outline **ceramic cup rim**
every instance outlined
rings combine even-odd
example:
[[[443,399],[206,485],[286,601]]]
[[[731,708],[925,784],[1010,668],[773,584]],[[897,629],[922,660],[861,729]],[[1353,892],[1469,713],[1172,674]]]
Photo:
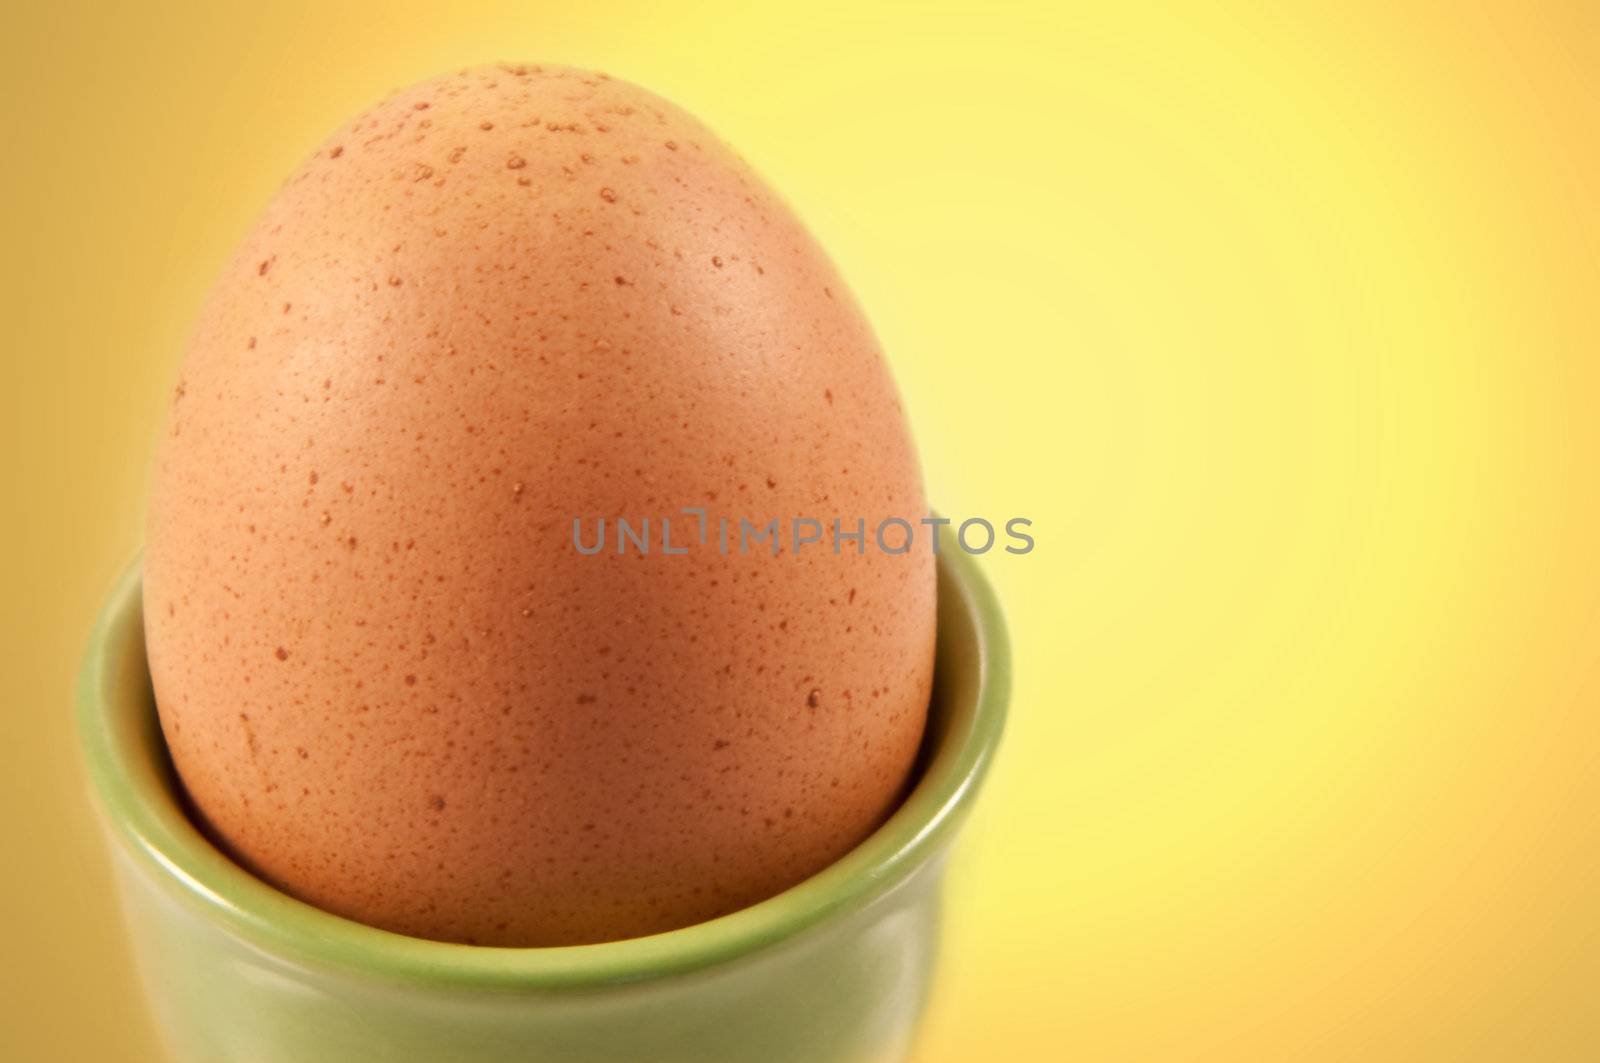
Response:
[[[591,988],[640,981],[710,967],[774,945],[824,921],[841,918],[893,889],[939,852],[970,805],[999,743],[1009,694],[1009,647],[999,604],[972,557],[946,547],[939,555],[940,661],[946,656],[946,637],[968,636],[977,681],[962,682],[916,782],[901,805],[879,829],[844,857],[789,889],[736,912],[679,929],[642,937],[587,945],[517,948],[467,945],[421,939],[372,927],[300,902],[246,871],[203,836],[178,802],[153,708],[143,650],[141,564],[135,559],[110,596],[91,635],[79,675],[77,702],[79,735],[94,789],[111,832],[163,889],[252,945],[295,962],[396,980],[468,988],[533,989]],[[946,632],[950,619],[964,621],[965,632]]]

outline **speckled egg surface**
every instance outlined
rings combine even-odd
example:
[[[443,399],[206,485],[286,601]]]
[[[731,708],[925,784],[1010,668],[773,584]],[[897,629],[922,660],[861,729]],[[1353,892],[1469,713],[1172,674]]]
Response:
[[[180,375],[154,469],[144,573],[148,655],[165,739],[203,825],[241,863],[296,897],[362,922],[422,937],[495,945],[581,944],[669,930],[735,910],[787,888],[843,855],[879,825],[901,797],[926,720],[935,620],[933,557],[925,547],[894,555],[874,547],[871,530],[885,517],[926,513],[915,453],[889,372],[867,322],[813,239],[753,172],[692,117],[646,91],[602,76],[559,67],[509,66],[464,71],[402,91],[336,133],[283,187],[211,292]],[[868,543],[717,549],[715,518],[865,522]],[[650,522],[650,553],[617,552],[616,518]],[[574,542],[592,543],[606,517],[607,548],[587,555]],[[675,554],[661,551],[661,518],[670,519]],[[685,506],[708,511],[707,542]]]

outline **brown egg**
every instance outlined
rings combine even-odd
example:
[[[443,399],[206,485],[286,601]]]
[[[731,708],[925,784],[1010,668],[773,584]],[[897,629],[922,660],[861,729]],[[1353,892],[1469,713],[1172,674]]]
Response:
[[[210,294],[176,388],[154,475],[144,572],[148,654],[166,740],[204,826],[242,863],[295,897],[369,924],[424,937],[506,946],[592,942],[668,930],[729,912],[785,889],[837,859],[880,824],[901,796],[923,728],[934,654],[934,570],[928,545],[891,555],[873,541],[880,520],[926,514],[918,466],[892,380],[867,322],[818,246],[768,187],[694,118],[651,94],[604,76],[551,66],[470,69],[402,91],[339,131],[280,191]],[[739,552],[739,519],[784,524],[779,555],[764,541]],[[795,550],[787,521],[816,518],[824,540]],[[616,518],[649,523],[648,554],[617,535]],[[833,550],[831,521],[867,537]],[[591,546],[605,517],[607,548],[590,556],[574,543]],[[718,516],[730,520],[730,550],[719,549]]]

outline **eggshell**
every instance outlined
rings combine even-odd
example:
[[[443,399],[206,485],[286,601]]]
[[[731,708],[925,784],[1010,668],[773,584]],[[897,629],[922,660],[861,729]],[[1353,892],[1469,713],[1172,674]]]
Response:
[[[894,385],[868,323],[818,246],[774,194],[701,124],[661,98],[605,76],[556,67],[508,66],[464,71],[402,91],[339,131],[283,186],[209,295],[174,393],[153,476],[144,577],[148,654],[164,736],[203,826],[246,867],[308,903],[383,928],[440,940],[519,946],[594,942],[667,930],[727,913],[785,889],[836,860],[878,826],[901,797],[922,732],[932,676],[934,563],[927,545],[890,555],[872,540],[881,519],[926,514],[917,462]],[[737,551],[738,520],[817,518],[823,543]],[[650,553],[616,552],[615,518],[650,519]],[[865,551],[830,544],[832,518],[866,527]],[[612,537],[600,555],[574,548],[573,518],[590,544],[603,516]],[[733,548],[718,550],[716,517],[733,519]],[[662,517],[684,554],[661,552]],[[705,543],[686,506],[708,510]]]

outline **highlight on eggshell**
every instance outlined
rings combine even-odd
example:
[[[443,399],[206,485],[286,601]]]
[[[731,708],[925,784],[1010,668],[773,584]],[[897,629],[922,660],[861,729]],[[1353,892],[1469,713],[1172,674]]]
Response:
[[[586,554],[573,548],[574,518],[642,513],[841,514],[868,527],[928,514],[919,466],[892,378],[865,316],[816,242],[772,190],[707,128],[670,103],[625,82],[564,67],[511,65],[471,69],[404,89],[339,129],[287,180],[215,284],[194,331],[156,456],[143,575],[148,657],[162,730],[197,819],[223,849],[266,881],[324,910],[411,936],[489,945],[532,946],[601,942],[684,927],[767,899],[836,861],[881,824],[904,794],[923,732],[934,665],[935,585],[931,551],[807,549]]]

